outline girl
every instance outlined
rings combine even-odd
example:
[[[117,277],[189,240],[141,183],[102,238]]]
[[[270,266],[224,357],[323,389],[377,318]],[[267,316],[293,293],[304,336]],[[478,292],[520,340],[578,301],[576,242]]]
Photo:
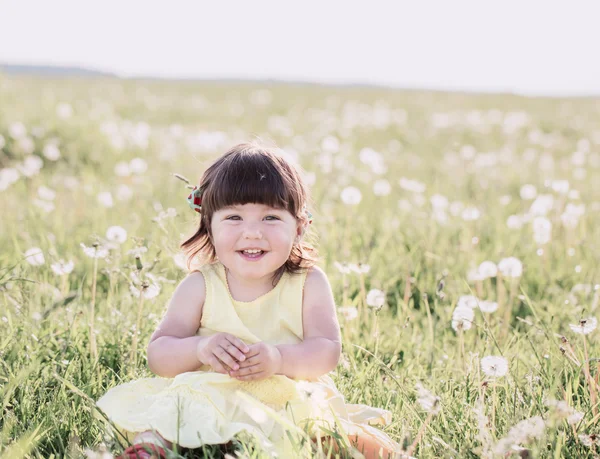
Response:
[[[201,215],[198,230],[181,245],[188,255],[188,268],[197,256],[206,262],[190,273],[175,290],[164,318],[152,336],[147,350],[148,366],[159,377],[137,380],[112,388],[96,403],[118,427],[124,430],[133,443],[121,457],[164,457],[174,443],[186,448],[197,448],[204,444],[225,444],[243,430],[254,434],[283,459],[310,456],[310,441],[290,441],[290,432],[301,439],[307,428],[313,440],[327,439],[326,431],[337,432],[369,457],[390,457],[400,450],[399,445],[369,423],[388,424],[392,415],[387,411],[362,405],[347,405],[327,373],[336,368],[341,350],[340,332],[332,293],[325,273],[315,265],[316,250],[303,239],[312,217],[306,208],[308,193],[298,171],[274,150],[253,143],[237,145],[211,165],[188,198],[189,205]]]

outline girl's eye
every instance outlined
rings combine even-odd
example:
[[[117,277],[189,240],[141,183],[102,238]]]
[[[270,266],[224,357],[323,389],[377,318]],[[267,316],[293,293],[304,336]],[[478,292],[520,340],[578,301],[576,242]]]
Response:
[[[268,216],[266,217],[267,219],[271,218],[275,220],[279,220],[280,219],[276,216]]]
[[[241,218],[240,217],[236,215],[232,216],[230,216],[225,219],[229,220],[233,220]]]

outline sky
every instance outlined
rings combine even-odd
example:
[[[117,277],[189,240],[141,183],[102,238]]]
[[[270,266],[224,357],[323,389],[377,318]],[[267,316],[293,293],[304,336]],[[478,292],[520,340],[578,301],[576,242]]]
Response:
[[[465,0],[313,1],[292,2],[280,0],[225,1],[139,0],[0,0],[0,63],[72,65],[112,72],[124,77],[151,76],[174,78],[232,78],[269,79],[349,84],[354,83],[386,85],[400,88],[495,92],[508,92],[531,95],[600,95],[600,0],[527,0],[477,1]]]

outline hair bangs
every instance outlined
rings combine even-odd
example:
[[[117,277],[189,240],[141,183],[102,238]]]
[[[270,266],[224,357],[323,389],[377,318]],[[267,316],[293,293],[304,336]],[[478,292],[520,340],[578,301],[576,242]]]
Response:
[[[295,216],[298,212],[296,199],[290,183],[286,183],[280,172],[270,158],[259,155],[245,154],[230,158],[230,163],[219,172],[203,194],[207,197],[205,204],[211,213],[226,207],[251,203],[260,204],[287,210]]]

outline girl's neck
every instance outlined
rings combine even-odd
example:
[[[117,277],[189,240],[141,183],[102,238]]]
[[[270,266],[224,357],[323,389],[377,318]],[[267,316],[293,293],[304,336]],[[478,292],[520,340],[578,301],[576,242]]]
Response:
[[[235,301],[250,302],[255,300],[264,295],[275,288],[281,277],[281,274],[274,279],[274,272],[261,279],[252,279],[250,280],[236,277],[226,266],[225,269],[225,274],[230,294]]]

